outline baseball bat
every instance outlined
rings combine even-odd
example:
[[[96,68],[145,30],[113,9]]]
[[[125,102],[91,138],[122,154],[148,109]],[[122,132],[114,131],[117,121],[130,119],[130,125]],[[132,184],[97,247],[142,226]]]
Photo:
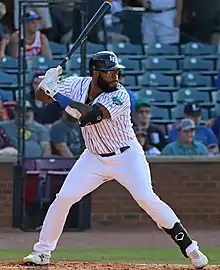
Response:
[[[111,8],[111,4],[109,2],[105,1],[100,7],[91,19],[83,30],[82,32],[69,51],[65,57],[61,62],[59,66],[63,68],[65,64],[70,58],[71,56],[86,39],[91,31],[95,26],[105,15],[110,9]]]

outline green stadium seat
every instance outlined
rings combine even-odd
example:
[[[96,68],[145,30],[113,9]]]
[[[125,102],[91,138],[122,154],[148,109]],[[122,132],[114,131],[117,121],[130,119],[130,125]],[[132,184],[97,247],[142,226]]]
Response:
[[[182,119],[184,116],[184,104],[178,104],[177,106],[171,109],[171,118],[174,119]]]
[[[176,59],[169,59],[165,56],[150,56],[146,59],[145,64],[145,69],[148,70],[153,71],[155,70],[163,72],[163,74],[172,75],[176,75],[181,73],[181,72],[178,67],[178,63]]]
[[[67,53],[67,45],[65,44],[61,44],[54,42],[50,41],[49,44],[49,46],[51,50],[53,57],[56,56],[65,56]]]
[[[181,103],[188,102],[197,101],[202,103],[206,103],[208,106],[211,102],[210,97],[208,92],[203,92],[195,90],[197,89],[189,88],[184,88],[186,89],[181,89],[173,94],[174,101]]]
[[[174,45],[166,44],[157,43],[153,45],[146,45],[144,46],[145,54],[152,56],[167,55],[177,56],[179,53],[179,49],[178,45]]]
[[[213,116],[219,116],[220,114],[220,103],[216,103],[215,106],[214,111],[212,113]]]
[[[126,70],[132,70],[137,71],[141,70],[141,69],[140,65],[139,60],[131,59],[126,58],[128,57],[120,57],[119,55],[118,59],[121,64],[125,66]]]
[[[8,90],[4,90],[0,89],[0,98],[1,102],[13,101],[14,99],[14,95],[12,91]]]
[[[93,43],[91,42],[87,42],[87,47],[86,51],[87,49],[87,54],[93,54],[100,51],[104,51],[105,49],[104,45],[100,44]]]
[[[47,70],[47,69],[56,67],[60,64],[60,60],[56,59],[52,59],[48,57],[44,56],[37,56],[28,60],[27,63],[29,69],[32,69],[37,70],[35,69]]]
[[[7,87],[9,84],[9,86],[12,85],[17,85],[17,75],[8,74],[4,72],[1,71],[0,74],[0,85],[3,89],[5,88],[1,86],[3,86]]]
[[[86,45],[87,45],[86,48],[86,52],[87,56],[89,56],[100,51],[106,50],[105,49],[104,45],[100,44],[93,43],[91,42],[87,42]],[[78,47],[78,48],[74,53],[75,56],[77,56],[81,55],[81,47]],[[68,49],[69,51],[72,48],[73,44],[69,44]]]
[[[170,60],[168,59],[164,56],[150,56],[146,61],[145,69],[148,70],[176,70],[178,69],[177,65],[177,61],[175,60]]]
[[[151,113],[152,117],[151,118],[152,120],[161,119],[165,120],[169,119],[169,110],[165,108],[161,108],[154,106],[152,106],[151,109]]]
[[[194,56],[197,55],[216,55],[217,53],[217,46],[215,45],[204,44],[197,42],[192,42],[185,44],[181,45],[181,54]]]
[[[199,86],[212,87],[212,78],[209,76],[201,75],[197,73],[193,72],[183,72],[181,76],[181,78],[180,85],[183,86],[195,87]]]
[[[170,87],[174,86],[174,79],[172,76],[168,76],[164,75],[161,73],[157,71],[153,71],[151,72],[147,72],[146,74],[139,76],[138,77],[138,84],[142,85],[143,86],[161,86]]]
[[[74,55],[69,59],[71,60],[67,61],[66,65],[66,69],[67,71],[70,70],[75,70],[79,69],[80,71],[81,67],[81,56]],[[86,61],[86,68],[88,68],[88,58]]]
[[[208,72],[213,73],[213,70],[215,70],[214,62],[212,60],[208,60],[204,59],[200,56],[188,56],[184,58],[182,68],[185,71],[210,71]]]
[[[0,71],[4,71],[5,72],[10,73],[10,71],[14,71],[14,72],[16,71],[17,73],[18,67],[18,62],[17,58],[12,57],[8,56],[7,56],[2,60],[0,62]]]
[[[131,86],[134,87],[132,86],[136,86],[136,80],[135,76],[130,75],[132,76],[126,75],[128,76],[125,76],[123,85],[125,86],[129,86],[127,87]]]
[[[66,64],[66,68],[67,70],[80,69],[81,67],[81,57],[79,56],[73,55],[70,59]]]
[[[213,93],[214,98],[213,96],[213,98],[216,103],[220,103],[220,90],[219,90]]]
[[[143,50],[141,45],[139,45],[128,43],[113,43],[115,44],[111,44],[111,48],[113,52],[117,54],[118,56],[123,55],[143,55]]]
[[[144,98],[148,99],[151,103],[152,105],[166,107],[174,106],[174,104],[172,101],[171,96],[169,92],[165,92],[157,90],[154,88],[146,88],[142,89],[136,93],[136,97],[139,98]]]
[[[104,51],[105,49],[104,45],[102,44],[98,44],[90,42],[87,42],[86,45],[86,52],[87,56],[91,56],[91,55],[96,53],[100,51]],[[77,47],[79,48],[73,53],[78,56],[81,54],[81,47]],[[69,44],[68,49],[69,51],[72,48],[73,44]]]

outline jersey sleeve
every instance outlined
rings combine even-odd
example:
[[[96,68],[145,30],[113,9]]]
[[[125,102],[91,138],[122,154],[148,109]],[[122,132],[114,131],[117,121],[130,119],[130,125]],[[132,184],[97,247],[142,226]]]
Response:
[[[91,78],[87,77],[77,77],[72,76],[68,77],[59,83],[58,84],[58,89],[59,93],[63,94],[63,95],[68,97],[76,101],[80,101],[84,92],[88,90],[89,85],[91,81]]]
[[[111,116],[112,121],[113,120],[122,115],[126,115],[128,112],[130,115],[130,101],[129,94],[126,92],[128,91],[115,91],[117,92],[107,94],[100,100],[96,103],[99,103],[103,105],[109,112]]]
[[[74,85],[76,85],[78,80],[79,80],[78,77],[76,77],[70,76],[58,83],[58,90],[60,94],[61,92],[61,94],[74,100],[76,100],[76,95],[78,91],[74,91]]]

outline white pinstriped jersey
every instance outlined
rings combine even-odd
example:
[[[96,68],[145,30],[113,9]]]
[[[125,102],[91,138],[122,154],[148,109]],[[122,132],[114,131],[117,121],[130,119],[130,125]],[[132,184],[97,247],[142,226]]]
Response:
[[[91,104],[99,103],[106,107],[111,115],[111,119],[104,119],[100,122],[96,124],[83,127],[81,127],[82,133],[86,146],[88,150],[95,154],[100,154],[109,153],[113,152],[122,147],[129,145],[129,143],[135,136],[130,118],[130,100],[129,95],[125,88],[122,85],[118,84],[118,90],[108,93],[103,92],[97,97],[94,100]],[[89,86],[92,79],[91,77],[73,77],[71,76],[59,83],[59,92],[64,95],[78,102],[85,103],[88,95]]]

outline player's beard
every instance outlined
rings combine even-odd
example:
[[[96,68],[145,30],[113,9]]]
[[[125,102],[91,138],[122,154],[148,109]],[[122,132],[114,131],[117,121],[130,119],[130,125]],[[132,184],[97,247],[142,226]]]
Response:
[[[104,80],[103,79],[101,76],[101,75],[100,73],[97,81],[97,83],[99,88],[103,90],[103,91],[107,93],[115,91],[117,89],[117,85],[116,85],[112,87],[109,85],[109,83]]]

